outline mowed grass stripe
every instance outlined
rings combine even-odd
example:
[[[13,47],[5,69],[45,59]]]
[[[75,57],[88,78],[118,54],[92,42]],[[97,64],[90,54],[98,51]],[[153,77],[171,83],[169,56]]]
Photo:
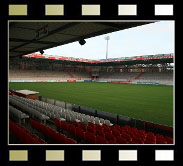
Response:
[[[138,119],[149,121],[156,123],[172,126],[173,124],[173,87],[169,86],[140,85],[119,84],[103,83],[10,83],[10,88],[19,90],[22,89],[27,89],[37,91],[41,93],[39,95],[46,97],[55,99],[71,103],[85,106],[90,107],[104,111],[109,112],[115,113],[131,117]]]

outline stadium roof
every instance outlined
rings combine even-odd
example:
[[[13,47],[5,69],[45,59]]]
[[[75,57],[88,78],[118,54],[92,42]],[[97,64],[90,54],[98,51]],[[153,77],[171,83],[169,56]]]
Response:
[[[105,59],[95,60],[79,58],[65,57],[53,57],[55,56],[40,54],[34,53],[32,54],[28,54],[24,56],[20,59],[22,60],[29,61],[46,62],[53,63],[57,63],[81,65],[92,65],[96,66],[96,65],[100,66],[104,66],[125,65],[146,64],[154,64],[169,63],[173,63],[174,54],[173,53],[167,54],[146,55],[141,56],[127,57],[115,58]]]
[[[62,45],[81,40],[81,39],[85,39],[113,32],[130,28],[142,25],[151,23],[153,22],[138,22],[140,21],[132,22],[101,22],[103,21],[97,22],[80,22],[75,21],[73,22],[64,21],[60,22],[40,21],[35,22],[31,21],[9,21],[9,56],[20,56],[32,53],[50,48]]]

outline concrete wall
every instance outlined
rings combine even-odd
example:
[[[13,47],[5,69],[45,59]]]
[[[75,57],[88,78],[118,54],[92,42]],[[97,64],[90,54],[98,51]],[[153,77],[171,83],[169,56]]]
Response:
[[[55,105],[56,105],[60,107],[65,108],[65,102],[61,101],[55,100]]]
[[[80,113],[88,114],[88,115],[92,116],[96,116],[96,110],[92,108],[81,106],[80,107]]]
[[[55,101],[56,100],[52,99],[47,98],[47,103],[55,105]]]

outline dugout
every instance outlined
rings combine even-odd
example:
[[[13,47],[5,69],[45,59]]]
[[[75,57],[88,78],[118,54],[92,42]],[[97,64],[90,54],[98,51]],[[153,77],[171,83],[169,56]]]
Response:
[[[38,94],[39,92],[27,90],[18,90],[14,92],[17,96],[21,96],[22,97],[31,99],[36,100],[38,99]]]

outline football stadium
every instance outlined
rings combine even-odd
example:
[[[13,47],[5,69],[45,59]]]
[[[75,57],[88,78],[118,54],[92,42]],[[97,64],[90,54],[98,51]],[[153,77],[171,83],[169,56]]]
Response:
[[[93,38],[101,35],[113,33],[131,28],[153,24],[153,22],[134,22],[129,22],[9,22],[9,128],[9,144],[115,144],[173,144],[174,136],[174,77],[174,53],[146,55],[142,55],[127,57],[108,58],[106,49],[106,59],[88,59],[86,53],[86,58],[77,58],[73,57],[49,55],[43,52],[47,49],[68,44],[76,41],[80,45],[87,45],[86,39]],[[108,44],[109,38],[105,38]]]

